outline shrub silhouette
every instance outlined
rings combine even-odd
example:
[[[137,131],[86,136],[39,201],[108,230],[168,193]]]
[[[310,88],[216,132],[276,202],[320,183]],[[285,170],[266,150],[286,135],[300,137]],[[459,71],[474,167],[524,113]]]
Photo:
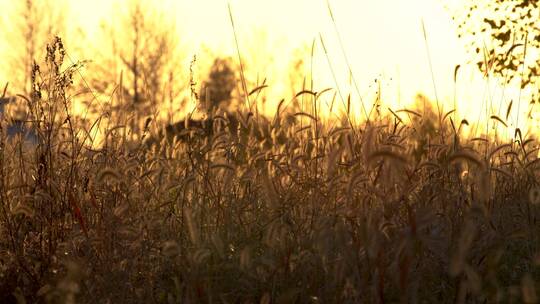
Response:
[[[200,101],[207,113],[210,114],[216,109],[220,107],[226,109],[230,106],[237,83],[236,71],[230,58],[223,58],[219,57],[214,60],[207,79],[203,82],[200,95]]]
[[[234,93],[237,83],[237,77],[231,59],[218,57],[214,61],[207,77],[203,82],[201,87],[200,94],[194,94],[198,102],[198,109],[206,116],[200,119],[196,119],[189,117],[177,122],[171,124],[167,124],[164,128],[159,130],[157,135],[146,140],[146,145],[154,145],[159,143],[164,140],[170,144],[175,141],[183,141],[187,140],[189,136],[209,136],[213,133],[214,121],[213,116],[220,112],[227,117],[221,121],[226,121],[229,130],[235,130],[238,126],[238,121],[235,114],[229,112],[234,97]]]

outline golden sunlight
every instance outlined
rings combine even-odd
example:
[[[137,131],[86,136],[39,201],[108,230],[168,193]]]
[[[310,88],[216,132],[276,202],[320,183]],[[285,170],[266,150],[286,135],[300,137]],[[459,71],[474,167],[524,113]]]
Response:
[[[394,110],[413,106],[416,95],[421,93],[440,105],[441,111],[449,111],[456,108],[459,116],[473,122],[485,121],[487,103],[491,106],[490,111],[500,111],[494,104],[505,108],[511,100],[516,100],[520,90],[502,87],[492,80],[485,80],[475,67],[467,66],[468,58],[463,43],[457,38],[456,27],[451,18],[451,13],[460,7],[459,0],[449,5],[443,1],[423,0],[402,1],[396,0],[361,1],[350,0],[320,1],[305,0],[291,1],[281,0],[269,1],[236,0],[231,2],[211,0],[185,1],[161,0],[151,4],[158,12],[173,19],[184,60],[185,73],[189,73],[189,60],[196,55],[204,66],[212,55],[226,55],[236,59],[236,47],[228,10],[230,4],[237,32],[240,52],[249,62],[248,77],[265,80],[270,87],[267,96],[274,106],[287,90],[286,78],[294,55],[308,62],[313,61],[314,90],[337,89],[343,99],[352,94],[354,114],[360,119],[366,118],[361,113],[363,108],[370,109],[378,95],[383,105]],[[73,60],[93,59],[93,53],[100,48],[103,38],[100,34],[105,23],[115,23],[128,9],[128,1],[98,1],[58,2],[66,7],[68,39],[81,39],[87,45],[70,49]],[[9,55],[17,41],[12,38],[0,40],[2,53]],[[8,14],[16,14],[15,2],[2,0],[1,5]],[[4,84],[9,80],[10,70],[4,66],[0,71],[0,79]],[[457,64],[461,67],[456,83],[453,78]],[[312,69],[304,69],[303,73],[310,74]],[[314,44],[314,56],[309,55]],[[522,107],[523,116],[528,107]],[[361,99],[366,105],[360,106]]]
[[[0,0],[0,303],[540,303],[540,217],[540,5],[534,0]]]

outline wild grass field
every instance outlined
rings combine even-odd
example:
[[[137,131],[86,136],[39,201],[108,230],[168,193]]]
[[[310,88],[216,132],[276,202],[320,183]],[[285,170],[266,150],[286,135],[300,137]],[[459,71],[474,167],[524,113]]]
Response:
[[[166,130],[154,121],[142,119],[136,133],[129,126],[129,112],[114,118],[110,112],[101,112],[92,120],[72,114],[72,102],[78,92],[73,82],[79,68],[63,63],[65,51],[59,39],[48,47],[47,65],[33,70],[31,95],[18,97],[28,107],[28,128],[37,135],[36,143],[28,143],[23,135],[7,136],[8,116],[3,117],[0,140],[0,303],[450,303],[538,303],[540,276],[540,203],[538,143],[534,135],[517,132],[511,140],[488,135],[471,139],[462,132],[468,121],[454,121],[453,112],[439,114],[428,106],[416,109],[395,109],[388,116],[374,112],[368,122],[355,123],[344,113],[342,119],[324,120],[317,110],[324,91],[300,90],[295,98],[305,103],[302,109],[282,106],[268,116],[241,106],[236,112],[213,109],[209,127],[200,128],[197,121]],[[90,130],[98,124],[103,129],[102,144],[95,144]],[[264,87],[252,89],[250,97],[253,102]]]

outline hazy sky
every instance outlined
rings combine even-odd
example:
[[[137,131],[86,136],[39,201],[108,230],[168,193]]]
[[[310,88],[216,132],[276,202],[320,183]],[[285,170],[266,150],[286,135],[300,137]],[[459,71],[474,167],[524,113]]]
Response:
[[[462,41],[458,39],[449,13],[442,4],[458,7],[461,0],[330,0],[345,49],[362,95],[366,97],[375,90],[374,79],[383,80],[383,96],[389,105],[396,107],[408,103],[418,91],[434,98],[435,94],[422,28],[424,22],[438,96],[448,110],[453,107],[454,87],[453,77],[456,64],[464,65],[467,59]],[[302,45],[308,45],[321,34],[325,42],[339,85],[346,94],[352,90],[348,84],[349,74],[331,20],[325,0],[189,0],[163,0],[154,2],[174,17],[181,33],[180,39],[188,59],[195,55],[204,56],[204,47],[218,53],[235,54],[235,45],[228,14],[227,3],[231,5],[239,35],[241,51],[246,58],[256,55],[261,64],[251,71],[267,77],[277,92],[287,75],[286,70],[295,51]],[[71,11],[71,23],[80,25],[91,39],[102,20],[114,20],[127,1],[94,0],[90,1],[70,1]],[[458,104],[462,112],[474,116],[479,111],[483,97],[501,94],[472,70],[463,68],[458,85]],[[319,89],[336,85],[328,68],[328,63],[319,42],[316,57],[316,70]],[[9,7],[10,0],[0,0],[0,7]],[[0,81],[5,83],[6,75],[0,71]]]
[[[437,80],[444,92],[448,88],[446,83],[452,78],[454,66],[465,61],[463,47],[456,37],[450,17],[439,0],[330,0],[345,48],[360,87],[365,89],[381,74],[388,80],[392,78],[394,83],[400,82],[402,94],[409,96],[420,90],[430,94],[433,90],[421,25],[423,19],[428,33],[428,40]],[[294,50],[303,44],[309,45],[322,34],[334,68],[341,82],[346,83],[348,75],[325,0],[231,0],[231,4],[243,54],[248,57],[257,51],[264,61],[264,55],[275,57],[276,64],[285,67],[291,59]],[[188,54],[200,54],[203,44],[211,49],[234,55],[234,44],[226,0],[166,1],[161,3],[170,12],[174,12]],[[77,11],[82,15],[77,17],[88,32],[92,31],[101,18],[111,18],[123,1],[116,1],[111,5],[109,1],[98,0],[90,2],[81,1]],[[326,58],[319,47],[321,77],[329,81]],[[267,36],[263,50],[258,50],[262,42],[256,40],[262,32]],[[107,6],[114,9],[100,9]],[[269,71],[261,70],[261,75]],[[90,10],[98,13],[88,14]]]

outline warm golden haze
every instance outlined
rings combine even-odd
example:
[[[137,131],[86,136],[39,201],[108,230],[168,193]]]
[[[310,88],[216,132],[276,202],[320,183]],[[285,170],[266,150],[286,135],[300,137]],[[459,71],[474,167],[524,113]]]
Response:
[[[540,22],[538,0],[356,1],[160,1],[140,0],[85,2],[19,0],[2,3],[2,53],[0,87],[0,303],[158,303],[313,303],[538,303],[540,298],[540,145],[538,133]]]
[[[459,116],[470,121],[486,121],[486,104],[492,104],[490,112],[498,113],[505,110],[512,99],[516,105],[520,96],[525,104],[527,95],[512,86],[500,87],[495,79],[485,80],[474,66],[467,67],[468,58],[464,49],[464,42],[457,39],[456,24],[452,22],[451,15],[461,7],[460,1],[449,2],[424,0],[404,1],[391,0],[375,1],[361,1],[343,0],[329,1],[343,45],[342,50],[329,12],[326,1],[256,1],[238,0],[230,2],[237,27],[241,52],[248,67],[246,74],[254,82],[266,78],[270,88],[265,92],[274,105],[289,89],[286,81],[294,56],[310,62],[310,46],[315,42],[314,72],[315,88],[319,91],[329,87],[341,89],[343,95],[352,94],[354,114],[361,118],[360,98],[351,80],[348,63],[355,77],[359,91],[368,108],[372,105],[380,85],[380,96],[386,106],[396,109],[412,106],[416,93],[421,93],[434,100],[438,97],[443,108],[448,111],[457,106]],[[189,74],[189,64],[194,54],[198,56],[197,66],[208,66],[216,54],[236,57],[236,49],[230,23],[226,1],[207,0],[195,1],[164,1],[150,2],[156,13],[173,21],[177,30],[181,65],[185,74]],[[72,60],[96,59],[95,55],[107,42],[102,32],[103,25],[120,26],[119,16],[129,11],[127,1],[98,1],[57,2],[58,6],[52,5],[52,9],[66,16],[67,29],[62,33],[70,48]],[[17,38],[7,36],[0,40],[0,50],[7,56],[18,50]],[[2,0],[1,5],[4,9],[3,20],[17,13],[16,2]],[[4,67],[0,71],[0,80],[4,83],[9,80],[10,70]],[[456,65],[461,66],[456,84],[452,78]],[[422,28],[422,22],[426,31],[429,58]],[[307,64],[301,72],[305,75],[312,73]],[[520,115],[524,118],[528,107],[522,106]],[[7,21],[6,29],[16,24]],[[321,39],[328,54],[327,58]],[[82,74],[93,72],[89,69]],[[330,64],[336,78],[331,73]],[[433,79],[430,68],[432,63]]]

